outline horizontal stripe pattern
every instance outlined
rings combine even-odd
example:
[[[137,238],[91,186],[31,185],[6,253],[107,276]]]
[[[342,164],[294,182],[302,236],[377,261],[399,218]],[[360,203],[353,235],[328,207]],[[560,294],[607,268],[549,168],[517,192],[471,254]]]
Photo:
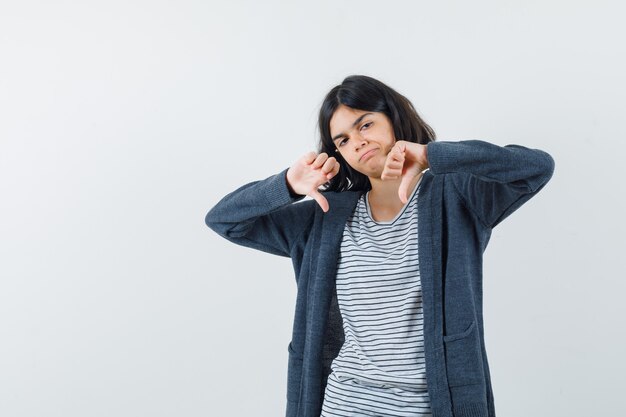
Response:
[[[432,416],[426,382],[423,328],[423,316],[418,254],[417,202],[421,181],[420,177],[407,203],[393,220],[384,222],[373,221],[367,192],[363,195],[345,226],[342,239],[336,277],[337,297],[343,321],[345,341],[338,355],[332,362],[320,417],[349,416]]]

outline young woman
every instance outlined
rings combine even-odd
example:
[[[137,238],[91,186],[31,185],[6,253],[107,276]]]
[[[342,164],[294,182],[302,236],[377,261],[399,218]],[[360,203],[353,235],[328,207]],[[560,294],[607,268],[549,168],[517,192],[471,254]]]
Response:
[[[297,294],[292,339],[288,346],[287,417],[372,416],[495,417],[495,407],[484,340],[482,309],[482,256],[493,228],[543,188],[553,175],[554,161],[547,152],[518,145],[499,146],[482,140],[435,141],[435,132],[421,119],[408,99],[383,83],[368,76],[349,76],[327,94],[319,114],[320,143],[318,151],[305,154],[288,168],[265,179],[244,185],[222,198],[206,215],[207,226],[234,243],[292,259],[297,285]]]

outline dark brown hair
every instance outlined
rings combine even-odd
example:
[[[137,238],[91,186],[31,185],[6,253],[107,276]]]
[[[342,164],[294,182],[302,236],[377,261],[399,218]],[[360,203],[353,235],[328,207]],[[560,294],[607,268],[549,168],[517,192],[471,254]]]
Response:
[[[351,168],[341,155],[337,152],[330,133],[330,120],[340,104],[357,110],[379,112],[384,113],[389,119],[393,127],[395,137],[404,140],[421,144],[426,144],[436,140],[436,135],[433,129],[421,119],[411,102],[405,97],[380,81],[366,75],[352,75],[345,78],[340,85],[333,87],[326,96],[321,106],[318,121],[318,127],[320,134],[318,146],[318,153],[326,152],[330,157],[334,156],[340,164],[340,169],[337,175],[330,179],[324,186],[323,191],[367,191],[371,189],[369,178],[365,175]]]

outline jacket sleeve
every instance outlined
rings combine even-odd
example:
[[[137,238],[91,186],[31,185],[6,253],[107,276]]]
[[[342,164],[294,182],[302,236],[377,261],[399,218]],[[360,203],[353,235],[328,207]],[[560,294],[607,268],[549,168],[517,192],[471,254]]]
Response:
[[[541,190],[553,175],[555,163],[551,155],[544,151],[513,144],[502,146],[479,140],[429,142],[427,146],[427,156],[432,174],[451,174],[453,184],[468,207],[486,227],[493,228]]]
[[[263,180],[248,183],[223,197],[205,216],[205,224],[221,236],[234,243],[280,256],[290,257],[292,247],[298,238],[306,228],[310,226],[315,209],[315,200],[309,200],[300,202],[305,196],[292,193],[287,186],[286,175],[288,168]]]

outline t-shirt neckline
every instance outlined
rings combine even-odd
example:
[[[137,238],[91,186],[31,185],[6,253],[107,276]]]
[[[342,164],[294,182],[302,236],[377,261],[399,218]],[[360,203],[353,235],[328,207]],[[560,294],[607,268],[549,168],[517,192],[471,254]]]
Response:
[[[407,200],[407,202],[393,219],[389,221],[378,221],[374,220],[370,210],[369,197],[369,190],[365,194],[365,204],[367,213],[369,220],[379,225],[390,225],[396,222],[400,218],[407,208],[411,202],[419,187],[421,183],[424,173],[422,173],[419,179],[410,195]]]

